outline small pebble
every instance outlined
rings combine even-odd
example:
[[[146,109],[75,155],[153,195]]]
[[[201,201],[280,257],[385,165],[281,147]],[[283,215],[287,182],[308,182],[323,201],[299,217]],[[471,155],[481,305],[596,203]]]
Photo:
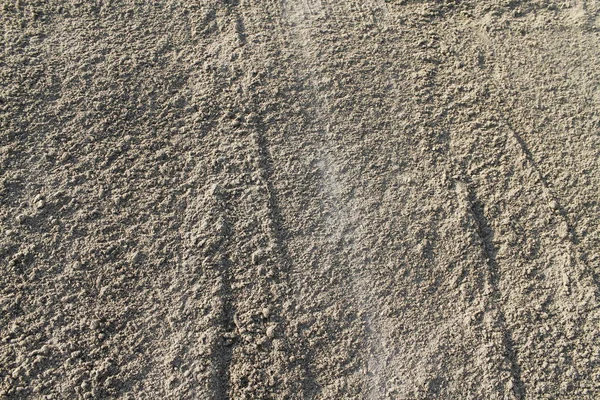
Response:
[[[172,377],[167,378],[165,382],[167,388],[173,388],[175,385],[177,380],[175,376],[170,376]]]
[[[37,209],[41,209],[45,207],[46,203],[45,200],[41,199],[35,202],[35,206]]]
[[[562,238],[564,239],[568,237],[569,235],[569,228],[566,222],[564,222],[560,224],[558,228],[558,235]]]
[[[265,319],[268,318],[269,318],[270,314],[270,309],[267,307],[266,307],[261,310],[262,315]]]
[[[12,378],[14,379],[18,379],[23,373],[23,368],[21,367],[16,367],[18,368],[14,369],[11,375]]]
[[[95,320],[91,322],[89,326],[91,330],[97,330],[99,327],[100,326],[99,321]]]
[[[133,264],[135,264],[139,263],[142,259],[142,255],[139,251],[135,251],[131,256],[131,263]]]
[[[17,215],[16,219],[17,223],[22,224],[25,220],[26,218],[24,214],[21,214]]]
[[[256,265],[260,263],[264,258],[265,256],[265,252],[261,249],[260,249],[256,251],[251,255],[251,262]]]
[[[246,116],[246,122],[250,123],[255,122],[258,120],[257,115],[253,113],[251,113]]]
[[[267,326],[266,333],[267,337],[271,339],[275,337],[275,327],[276,326],[272,325],[268,327]]]
[[[549,207],[554,210],[557,210],[559,207],[559,205],[557,201],[555,200],[551,200],[549,203]]]

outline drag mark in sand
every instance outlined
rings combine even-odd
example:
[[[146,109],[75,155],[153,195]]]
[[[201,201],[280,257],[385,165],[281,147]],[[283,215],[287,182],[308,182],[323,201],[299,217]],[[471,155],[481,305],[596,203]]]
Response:
[[[244,21],[239,11],[240,4],[240,0],[226,0],[225,4],[227,7],[228,11],[232,12],[234,20],[234,31],[239,43],[241,46],[245,45],[247,41],[246,32]]]
[[[280,256],[282,264],[282,273],[288,273],[291,265],[291,259],[285,247],[285,239],[286,233],[283,226],[283,222],[277,194],[272,182],[273,166],[273,162],[267,140],[262,132],[264,128],[261,123],[256,125],[256,132],[253,138],[258,154],[258,166],[260,170],[260,174],[267,191],[268,211],[268,216],[275,242],[276,250]]]
[[[552,188],[552,183],[548,181],[544,172],[524,138],[515,127],[507,113],[502,110],[501,103],[497,105],[498,120],[501,121],[508,133],[508,137],[513,141],[526,160],[540,184],[542,192],[550,207],[562,220],[567,232],[562,233],[558,232],[559,237],[564,235],[567,240],[565,250],[570,259],[581,260],[578,254],[577,246],[580,242],[574,223],[569,216],[559,197]],[[478,29],[477,36],[482,44],[492,65],[492,70],[497,72],[490,74],[490,82],[497,93],[501,94],[500,98],[509,98],[508,94],[517,92],[509,80],[508,82],[499,71],[502,63],[491,38],[484,29]],[[583,262],[578,272],[579,276],[588,276],[592,290],[597,295],[600,289],[600,283],[597,275],[587,263]],[[568,261],[562,268],[563,280],[568,281],[582,281],[578,278],[572,276],[577,274]],[[573,304],[572,298],[566,301]],[[571,289],[566,289],[568,294]]]
[[[227,398],[230,391],[230,373],[233,349],[233,343],[229,337],[234,325],[234,310],[231,297],[231,291],[230,262],[227,256],[223,255],[220,265],[220,271],[222,286],[218,289],[218,293],[222,302],[221,329],[222,333],[221,344],[216,349],[214,357],[218,360],[216,369],[215,390],[216,399]]]
[[[504,355],[510,366],[511,377],[514,395],[518,399],[522,399],[526,398],[526,391],[524,383],[521,376],[521,369],[515,347],[512,333],[506,322],[505,316],[500,305],[501,297],[501,293],[499,287],[500,276],[499,269],[496,259],[496,250],[492,241],[493,233],[491,228],[484,213],[484,206],[477,198],[472,190],[468,190],[468,199],[470,208],[477,226],[477,230],[485,256],[487,263],[487,276],[488,284],[491,288],[491,295],[493,304],[498,304],[496,307],[498,314],[498,322],[502,331],[502,344],[504,348]]]
[[[519,149],[537,176],[542,185],[545,196],[554,206],[558,213],[566,224],[568,229],[570,240],[575,246],[579,241],[573,224],[555,193],[552,191],[551,186],[541,168],[523,137],[514,127],[509,118],[498,108],[499,118],[503,123],[509,132],[511,137],[517,144]],[[493,69],[497,69],[500,64],[498,60],[497,52],[489,35],[482,29],[478,29],[476,37],[478,37],[487,51],[486,55],[489,59]],[[490,75],[490,81],[498,93],[502,94],[501,98],[509,98],[508,93],[517,92],[510,84],[505,82],[505,80],[500,73],[494,73]]]
[[[205,208],[209,210],[208,215],[201,224],[200,232],[208,230],[208,236],[195,238],[203,249],[202,253],[205,258],[203,262],[203,268],[208,270],[210,274],[214,274],[216,283],[212,290],[213,296],[211,318],[216,331],[212,337],[212,342],[210,358],[213,362],[214,371],[211,377],[211,386],[216,399],[224,399],[229,397],[230,389],[230,371],[233,349],[232,332],[234,325],[234,316],[235,312],[232,299],[232,287],[231,264],[227,251],[227,247],[231,239],[232,226],[227,217],[227,200],[218,184],[212,184],[205,196]]]
[[[274,242],[274,249],[278,259],[278,269],[273,272],[273,278],[276,282],[289,286],[290,279],[286,279],[291,272],[293,265],[293,261],[289,253],[285,242],[287,235],[278,198],[277,191],[273,184],[274,163],[271,154],[268,141],[264,134],[266,127],[258,117],[254,124],[253,140],[259,157],[257,161],[261,180],[267,191],[267,217],[269,221],[270,234],[273,238]],[[300,384],[303,398],[310,398],[314,396],[318,386],[316,376],[310,367],[309,362],[305,361],[301,364],[302,378]],[[300,339],[300,345],[293,351],[302,351],[306,352],[310,347],[304,340]]]
[[[550,185],[542,171],[539,165],[535,160],[533,155],[523,138],[517,131],[506,117],[503,117],[504,123],[518,144],[520,149],[528,162],[537,175],[543,187],[547,197],[554,206],[568,227],[568,231],[571,235],[571,240],[573,244],[577,244],[579,240],[578,240],[575,229],[564,208],[561,204],[558,198],[552,191]]]

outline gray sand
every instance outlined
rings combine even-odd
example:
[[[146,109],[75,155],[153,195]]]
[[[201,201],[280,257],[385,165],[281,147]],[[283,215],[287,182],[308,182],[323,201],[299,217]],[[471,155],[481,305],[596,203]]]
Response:
[[[600,399],[600,4],[592,0],[548,1],[287,0],[129,1],[1,0],[0,6],[0,399]]]

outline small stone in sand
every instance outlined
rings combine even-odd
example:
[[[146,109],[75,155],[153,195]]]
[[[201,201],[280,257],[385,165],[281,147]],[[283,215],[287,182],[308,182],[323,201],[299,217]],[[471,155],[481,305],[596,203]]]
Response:
[[[267,319],[268,317],[269,319],[270,313],[270,309],[267,307],[266,307],[261,310],[261,311],[263,318]]]

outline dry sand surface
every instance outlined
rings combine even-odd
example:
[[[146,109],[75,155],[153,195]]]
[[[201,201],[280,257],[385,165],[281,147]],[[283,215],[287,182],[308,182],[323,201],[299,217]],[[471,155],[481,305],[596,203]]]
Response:
[[[0,11],[0,399],[600,399],[600,4],[592,0],[548,1],[288,0],[124,1],[1,0]]]

